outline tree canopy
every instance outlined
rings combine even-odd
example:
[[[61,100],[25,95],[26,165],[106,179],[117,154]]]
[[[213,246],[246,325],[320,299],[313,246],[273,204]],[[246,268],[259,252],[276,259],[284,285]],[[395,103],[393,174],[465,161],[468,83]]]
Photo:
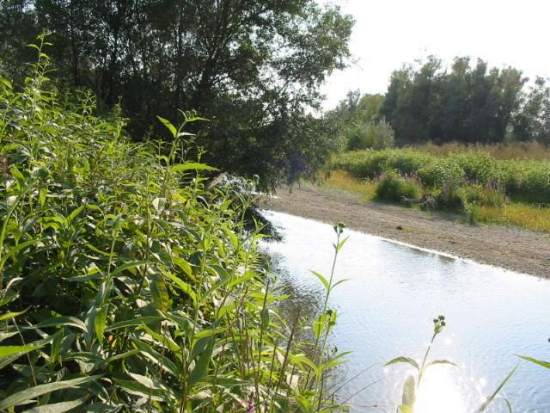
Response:
[[[444,68],[441,61],[431,56],[427,61],[418,66],[407,65],[393,73],[381,110],[381,115],[386,117],[394,129],[398,142],[411,143],[429,140],[440,142],[456,141],[468,143],[480,142],[485,143],[503,142],[507,139],[529,140],[534,139],[542,140],[550,137],[550,92],[543,79],[538,79],[531,88],[527,88],[528,79],[518,69],[511,67],[501,68],[489,68],[485,61],[479,59],[474,65],[467,57],[456,57],[450,69]]]
[[[175,121],[179,115],[178,110],[195,110],[210,121],[201,126],[198,142],[205,147],[207,160],[227,170],[246,175],[259,174],[266,185],[312,170],[331,144],[327,136],[321,143],[317,132],[320,121],[311,115],[320,103],[319,86],[332,71],[343,68],[349,55],[348,43],[353,23],[352,17],[343,15],[337,7],[322,7],[314,0],[5,0],[0,6],[0,52],[5,70],[17,79],[22,64],[31,59],[25,47],[39,32],[50,31],[49,41],[54,45],[48,51],[59,69],[55,75],[62,85],[92,88],[102,106],[108,109],[120,102],[133,136],[146,139],[152,132],[149,126],[157,114]]]

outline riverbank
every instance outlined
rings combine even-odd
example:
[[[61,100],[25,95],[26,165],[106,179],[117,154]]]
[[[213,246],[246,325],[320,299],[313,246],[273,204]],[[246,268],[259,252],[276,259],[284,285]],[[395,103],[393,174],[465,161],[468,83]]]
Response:
[[[279,188],[275,197],[264,200],[262,207],[314,219],[329,223],[340,221],[345,223],[350,228],[421,247],[445,252],[486,264],[494,265],[520,272],[550,278],[550,235],[510,227],[495,225],[471,225],[464,223],[463,218],[455,215],[423,211],[381,203],[363,201],[359,195],[350,192],[309,184],[294,188],[291,193],[287,187]]]

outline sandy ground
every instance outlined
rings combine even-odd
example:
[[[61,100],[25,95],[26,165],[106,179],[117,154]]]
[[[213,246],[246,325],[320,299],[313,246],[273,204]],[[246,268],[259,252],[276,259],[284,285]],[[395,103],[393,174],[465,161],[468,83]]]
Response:
[[[309,185],[289,191],[288,187],[277,190],[275,198],[266,199],[263,203],[262,207],[318,220],[328,223],[343,222],[350,228],[425,248],[432,249],[471,259],[478,262],[498,266],[520,272],[550,278],[550,235],[523,230],[516,228],[493,225],[470,225],[463,223],[460,217],[436,213],[425,212],[386,204],[363,202],[355,195],[348,192]]]

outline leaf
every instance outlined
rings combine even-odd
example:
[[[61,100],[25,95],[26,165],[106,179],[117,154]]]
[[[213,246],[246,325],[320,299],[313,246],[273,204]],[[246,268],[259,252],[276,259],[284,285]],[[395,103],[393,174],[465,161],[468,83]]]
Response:
[[[540,360],[530,357],[526,356],[522,356],[520,355],[519,357],[525,360],[543,367],[549,369],[550,369],[550,362],[548,362]]]
[[[343,283],[348,281],[348,279],[342,279],[336,282],[332,285],[331,290],[332,290],[337,286]]]
[[[412,413],[412,409],[415,403],[416,399],[416,387],[415,380],[413,376],[408,376],[403,386],[402,403],[401,409],[404,413],[410,410],[406,410],[411,408],[410,412]]]
[[[174,282],[175,286],[178,288],[190,297],[193,302],[195,303],[197,302],[197,298],[195,293],[191,285],[180,279],[180,278],[168,271],[163,271],[163,275],[170,280]]]
[[[87,400],[83,398],[75,400],[71,401],[49,404],[35,407],[24,411],[23,413],[61,413],[69,411],[83,404]]]
[[[194,279],[193,271],[191,265],[184,259],[180,257],[173,257],[173,261],[175,265],[179,267],[186,275],[193,279]]]
[[[191,373],[190,382],[190,387],[197,383],[207,376],[208,371],[208,367],[210,363],[212,356],[214,345],[214,337],[210,337],[205,340],[204,350],[199,353],[199,357],[195,361],[195,367]]]
[[[171,301],[170,296],[167,289],[166,284],[163,279],[156,275],[154,275],[150,281],[150,289],[152,300],[153,306],[157,309],[163,311],[167,311],[171,305]]]
[[[148,262],[144,260],[137,260],[135,261],[130,261],[126,262],[122,265],[118,266],[116,269],[111,272],[111,277],[115,277],[119,274],[124,272],[125,271],[144,265]]]
[[[96,334],[97,337],[100,343],[103,341],[103,338],[106,326],[107,312],[107,308],[104,306],[97,312],[95,316],[94,327]]]
[[[2,77],[0,77],[0,83],[4,85],[6,88],[11,90],[12,89],[12,85],[10,81],[9,80]]]
[[[329,290],[330,287],[329,282],[321,273],[315,271],[311,271],[320,281],[323,285],[326,290]]]
[[[400,413],[414,413],[413,407],[408,405],[401,405],[399,408]]]
[[[149,324],[153,324],[163,319],[162,317],[156,316],[143,316],[136,318],[122,321],[115,323],[110,324],[106,329],[106,331],[113,331],[119,329],[128,327],[132,327]]]
[[[203,163],[193,162],[185,162],[187,163],[177,164],[170,167],[170,170],[175,173],[179,173],[189,171],[217,171],[218,169]]]
[[[417,363],[414,359],[407,357],[402,356],[393,359],[386,363],[385,366],[388,366],[393,364],[404,363],[408,364],[414,367],[419,371],[419,367]]]
[[[25,404],[39,396],[63,389],[77,387],[82,384],[96,380],[102,376],[95,375],[94,376],[82,377],[70,380],[61,381],[35,386],[13,394],[0,402],[0,410],[5,410],[11,407]]]
[[[157,119],[169,130],[172,135],[173,138],[175,138],[177,134],[177,130],[175,126],[168,120],[159,116],[157,116]]]
[[[0,321],[11,319],[16,317],[25,313],[28,309],[18,312],[9,312],[2,314],[0,314]]]
[[[160,391],[146,387],[137,382],[130,380],[116,379],[115,377],[114,381],[117,385],[119,387],[127,392],[127,393],[138,396],[157,401],[163,401],[162,393]]]
[[[12,175],[18,182],[18,183],[22,185],[25,181],[25,177],[24,176],[15,165],[13,165],[10,167],[10,171]]]
[[[446,360],[436,360],[429,362],[426,366],[426,368],[435,365],[442,365],[440,364],[455,366],[453,367],[457,367],[458,366],[454,363],[450,361]]]
[[[27,353],[37,349],[41,347],[41,346],[34,345],[30,344],[32,345],[16,346],[0,346],[0,359],[2,359],[6,357],[13,356],[17,355],[20,356]]]
[[[156,341],[155,344],[157,345],[161,345],[166,348],[170,350],[173,354],[180,358],[181,355],[181,349],[179,345],[174,341],[170,334],[165,334],[163,335],[156,332],[144,324],[143,323],[142,328]]]
[[[46,188],[41,188],[39,192],[39,204],[42,208],[45,205],[46,201],[47,194],[48,192]]]
[[[180,377],[181,371],[175,363],[167,357],[157,351],[151,346],[143,341],[138,339],[134,339],[133,342],[138,349],[144,356],[153,362],[159,367],[165,371],[169,372],[175,377]]]
[[[70,225],[75,218],[85,209],[85,205],[82,205],[72,211],[67,217],[66,220],[67,220],[67,224]]]
[[[245,275],[235,277],[227,284],[227,288],[230,289],[236,286],[246,282],[255,277],[256,275],[253,271],[249,271],[244,274]]]
[[[515,366],[508,374],[495,390],[480,407],[476,412],[476,413],[480,413],[486,410],[487,408],[495,398],[505,385],[508,382],[515,372],[519,366]]]
[[[71,326],[76,328],[84,332],[87,331],[85,323],[81,320],[75,317],[69,316],[63,316],[52,319],[46,320],[36,325],[37,328],[41,328],[57,326]]]

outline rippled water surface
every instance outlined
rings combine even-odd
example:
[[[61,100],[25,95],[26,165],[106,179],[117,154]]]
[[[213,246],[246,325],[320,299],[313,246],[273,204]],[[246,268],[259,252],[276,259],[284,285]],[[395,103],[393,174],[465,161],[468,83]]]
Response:
[[[501,394],[511,402],[515,412],[550,412],[550,371],[518,360],[517,353],[550,360],[550,281],[537,278],[409,247],[356,231],[346,230],[350,238],[339,258],[337,266],[337,279],[348,279],[333,294],[330,304],[338,310],[338,323],[331,341],[341,351],[352,351],[347,364],[337,374],[342,382],[358,374],[340,393],[341,400],[349,399],[355,412],[395,412],[396,402],[400,400],[402,383],[409,371],[405,366],[383,367],[384,363],[397,356],[408,355],[420,360],[432,333],[434,316],[444,314],[449,324],[436,343],[432,354],[435,359],[446,358],[456,363],[458,367],[438,366],[429,371],[418,396],[415,413],[455,413],[472,412],[517,363],[521,365]],[[320,296],[320,284],[309,270],[329,273],[335,236],[331,225],[268,210],[265,215],[281,230],[283,242],[266,244],[266,248],[288,273],[289,281],[300,296],[314,300]],[[499,400],[488,412],[507,412],[505,401]]]

